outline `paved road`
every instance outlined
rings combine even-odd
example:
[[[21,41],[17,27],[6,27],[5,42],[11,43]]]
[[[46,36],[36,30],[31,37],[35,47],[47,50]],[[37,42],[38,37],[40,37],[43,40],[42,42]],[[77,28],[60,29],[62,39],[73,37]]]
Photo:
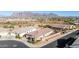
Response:
[[[1,41],[0,42],[0,48],[28,48],[28,46],[27,46],[23,43],[18,41],[12,40],[3,40]]]
[[[58,48],[56,47],[57,45],[57,41],[53,41],[55,42],[52,42],[40,48]]]

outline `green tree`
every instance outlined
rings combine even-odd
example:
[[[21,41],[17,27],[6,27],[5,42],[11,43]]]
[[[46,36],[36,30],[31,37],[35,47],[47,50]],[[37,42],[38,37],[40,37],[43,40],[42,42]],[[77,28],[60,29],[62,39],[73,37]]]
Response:
[[[69,24],[73,24],[74,22],[74,20],[72,19],[64,19],[64,22]]]
[[[20,34],[16,35],[16,38],[21,39],[20,35],[18,35]]]

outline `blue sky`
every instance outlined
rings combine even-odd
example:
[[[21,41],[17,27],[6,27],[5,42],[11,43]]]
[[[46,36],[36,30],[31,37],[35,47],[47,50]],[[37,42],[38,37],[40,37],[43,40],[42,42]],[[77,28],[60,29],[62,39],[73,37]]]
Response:
[[[12,12],[8,11],[0,11],[0,16],[9,16],[13,13]]]
[[[54,13],[59,15],[60,16],[79,16],[79,11],[45,11],[47,12],[44,11],[40,12],[39,10],[39,13]]]
[[[61,16],[79,16],[79,11],[32,11],[35,13],[53,13],[57,14]],[[11,11],[0,11],[0,16],[9,16],[13,13]]]

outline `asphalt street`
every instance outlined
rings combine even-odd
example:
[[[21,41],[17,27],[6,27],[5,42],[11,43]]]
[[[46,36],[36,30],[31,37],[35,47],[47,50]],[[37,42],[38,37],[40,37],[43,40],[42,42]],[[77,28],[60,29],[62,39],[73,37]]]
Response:
[[[4,40],[0,41],[0,48],[27,48],[29,47],[24,44],[24,43],[14,40]]]

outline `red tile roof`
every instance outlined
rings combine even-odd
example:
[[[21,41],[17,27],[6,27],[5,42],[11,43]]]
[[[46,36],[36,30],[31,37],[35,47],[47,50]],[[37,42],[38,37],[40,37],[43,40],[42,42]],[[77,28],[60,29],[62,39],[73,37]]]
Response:
[[[28,34],[36,37],[43,35],[44,35],[49,32],[54,30],[47,28],[43,28],[45,29],[41,29],[30,33]]]

